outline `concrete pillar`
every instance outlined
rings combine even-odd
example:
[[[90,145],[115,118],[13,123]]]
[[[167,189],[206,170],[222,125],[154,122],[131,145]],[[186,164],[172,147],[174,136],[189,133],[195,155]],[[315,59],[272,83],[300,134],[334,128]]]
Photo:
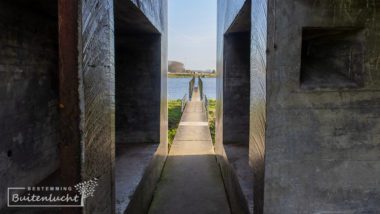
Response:
[[[153,1],[129,1],[117,0],[115,4],[115,41],[116,83],[116,148],[119,162],[117,164],[117,176],[129,169],[137,173],[126,173],[129,175],[116,177],[117,185],[118,209],[132,214],[146,213],[148,210],[168,152],[167,125],[167,0]],[[128,185],[129,198],[127,200],[120,192]],[[133,164],[133,166],[125,166],[120,160]],[[132,152],[135,153],[130,157],[126,156]]]
[[[226,190],[228,194],[232,212],[235,213],[251,213],[253,210],[253,203],[252,170],[248,164],[250,120],[250,88],[251,80],[250,75],[251,33],[251,1],[218,1],[218,30],[217,77],[217,95],[216,118],[216,138],[215,149],[222,173]]]
[[[267,112],[266,104],[267,90],[266,92],[267,78],[267,71],[268,67],[267,62],[267,54],[271,49],[267,48],[267,44],[270,40],[267,35],[268,30],[268,26],[273,27],[268,19],[268,0],[252,0],[252,6],[251,17],[252,21],[251,26],[251,57],[250,61],[251,67],[250,72],[251,78],[250,101],[250,118],[249,161],[250,165],[253,169],[254,177],[253,183],[254,189],[254,213],[259,214],[263,213],[264,199],[264,185],[265,167],[264,163],[265,155],[266,110]]]
[[[98,178],[98,186],[94,197],[87,198],[85,209],[86,213],[112,213],[114,210],[114,186],[115,132],[114,119],[115,115],[114,100],[115,83],[114,62],[114,27],[113,4],[113,0],[105,0],[101,1],[81,1],[81,45],[80,49],[81,53],[81,72],[83,76],[83,91],[84,117],[82,121],[83,125],[84,143],[82,147],[83,155],[81,172],[83,180]]]

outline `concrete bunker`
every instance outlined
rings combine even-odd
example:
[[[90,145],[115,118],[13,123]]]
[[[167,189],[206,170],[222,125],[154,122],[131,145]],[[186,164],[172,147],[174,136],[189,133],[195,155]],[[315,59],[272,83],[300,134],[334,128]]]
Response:
[[[160,116],[161,94],[161,34],[141,10],[131,1],[127,1],[117,0],[114,5],[115,29],[115,102],[116,162],[116,173],[115,177],[116,181],[116,213],[123,213],[128,209],[137,210],[136,206],[142,206],[141,202],[135,203],[130,203],[135,197],[137,201],[141,200],[140,195],[145,193],[146,189],[141,190],[137,190],[139,184],[143,178],[146,171],[160,143]],[[134,194],[138,192],[137,196]]]
[[[253,210],[253,186],[252,182],[253,178],[252,168],[249,165],[249,137],[250,115],[250,81],[250,66],[251,62],[250,58],[251,52],[251,1],[246,1],[232,23],[224,34],[223,45],[223,129],[223,146],[231,168],[222,166],[222,172],[230,197],[231,205],[233,210],[238,210],[245,213],[249,210]]]
[[[249,113],[250,91],[250,31],[251,27],[250,16],[250,8],[247,6],[242,9],[240,13],[233,23],[224,35],[224,45],[223,54],[224,64],[223,79],[224,83],[223,88],[223,144],[243,144],[248,145],[249,141]]]
[[[130,1],[122,2],[116,1],[115,10],[115,41],[116,95],[116,144],[143,143],[159,143],[160,123],[160,91],[161,77],[160,73],[161,67],[161,36],[158,30],[154,27],[143,13]]]
[[[58,1],[52,0],[23,1],[19,0],[5,0],[0,2],[0,24],[1,28],[0,39],[0,104],[1,108],[0,113],[0,161],[1,165],[0,170],[1,179],[0,189],[4,190],[12,186],[32,186],[43,182],[57,171],[59,167],[58,143],[59,139],[59,118],[58,103],[59,95],[58,32]],[[6,191],[0,191],[0,210],[4,207],[7,201]]]

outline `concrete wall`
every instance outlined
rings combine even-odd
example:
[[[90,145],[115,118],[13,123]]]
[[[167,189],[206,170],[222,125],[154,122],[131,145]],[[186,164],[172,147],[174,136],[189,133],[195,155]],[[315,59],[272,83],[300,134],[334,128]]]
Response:
[[[380,51],[379,46],[379,14],[380,4],[376,1],[310,1],[296,0],[288,1],[270,0],[268,36],[272,39],[268,44],[269,51],[267,84],[267,122],[265,168],[265,213],[380,213],[380,188],[379,184],[380,168],[380,155],[379,137],[380,123],[379,113],[380,95],[379,90],[380,74],[377,64]],[[302,45],[308,49],[306,53],[302,54]],[[323,72],[329,68],[329,73]],[[355,76],[350,76],[350,71]],[[305,42],[309,42],[308,48]],[[306,76],[310,78],[300,78]]]
[[[239,141],[243,141],[247,142],[248,135],[247,122],[248,122],[247,114],[249,111],[249,104],[240,106],[240,100],[238,106],[234,105],[243,116],[243,120],[247,121],[242,123],[245,129],[234,129],[237,131],[228,138],[228,130],[224,125],[229,123],[233,116],[233,104],[226,99],[237,97],[236,100],[241,99],[246,100],[250,97],[248,93],[244,94],[244,89],[241,98],[233,89],[241,90],[241,86],[249,91],[249,83],[244,78],[249,70],[249,61],[245,58],[249,57],[249,41],[246,47],[237,41],[227,42],[225,40],[227,31],[229,31],[232,24],[239,15],[242,15],[242,8],[249,13],[250,9],[247,5],[250,5],[250,1],[239,0],[235,1],[223,0],[218,0],[218,7],[217,40],[217,93],[216,116],[216,136],[215,151],[217,155],[217,160],[220,165],[225,186],[231,207],[232,213],[249,213],[250,211],[240,183],[233,167],[230,163],[224,145],[225,140],[232,141],[236,137]],[[245,25],[250,22],[249,21],[243,25],[239,25],[231,32],[237,32],[250,27]],[[234,55],[229,51],[233,50],[234,45],[240,44],[242,46],[235,46]],[[238,131],[243,131],[243,137],[238,137]],[[234,79],[229,77],[235,77],[240,81],[227,81]],[[235,93],[226,95],[224,92],[235,92]],[[237,122],[242,118],[235,118]],[[224,111],[226,106],[229,111]],[[243,54],[241,50],[248,53]],[[244,62],[246,63],[240,64],[237,62]],[[239,70],[245,72],[238,73]],[[227,139],[223,139],[226,135]],[[232,63],[227,63],[232,60]]]
[[[59,164],[58,151],[58,126],[59,122],[58,113],[58,35],[57,12],[57,1],[52,1],[48,3],[39,1],[32,5],[28,3],[21,4],[17,1],[0,1],[0,24],[1,28],[0,39],[0,169],[0,208],[6,205],[6,188],[13,186],[28,186],[37,184],[57,169]],[[44,8],[53,8],[52,14]]]
[[[80,60],[83,85],[84,118],[83,125],[84,143],[82,147],[82,179],[86,180],[95,178],[99,178],[97,190],[93,197],[88,198],[84,209],[86,213],[112,213],[114,209],[114,181],[115,125],[114,114],[115,110],[114,105],[115,90],[114,47],[114,27],[113,0],[94,1],[81,1],[81,62]]]
[[[0,147],[0,161],[1,189],[5,189],[9,186],[28,186],[36,184],[56,170],[61,159],[61,176],[65,185],[73,185],[80,181],[97,178],[99,184],[93,197],[88,198],[84,209],[64,208],[63,213],[114,213],[115,114],[115,95],[114,0],[71,1],[59,0],[59,9],[56,2],[40,0],[29,2],[15,0],[1,2],[0,23],[3,32],[0,36],[0,73],[3,77],[0,81],[1,94],[0,129],[1,142]],[[167,154],[167,92],[166,88],[167,58],[167,1],[128,1],[142,11],[158,30],[160,37],[152,40],[156,61],[147,60],[156,68],[155,81],[156,107],[155,111],[156,123],[155,141],[160,143],[142,184],[142,193],[152,193]],[[3,190],[0,194],[0,207],[6,202]],[[148,197],[143,198],[145,204],[137,200],[136,204],[144,206],[150,202]],[[141,82],[141,76],[132,76]],[[57,151],[60,142],[60,159]]]
[[[167,128],[168,124],[167,115],[167,0],[153,1],[127,1],[120,0],[115,2],[115,9],[116,81],[116,141],[120,147],[125,143],[137,143],[141,146],[145,143],[159,143],[156,152],[150,157],[140,157],[144,160],[150,159],[148,164],[140,164],[135,167],[142,167],[143,175],[135,175],[132,179],[124,181],[134,184],[127,184],[134,187],[126,212],[132,214],[146,213],[150,205],[156,185],[159,179],[168,151]],[[149,147],[145,148],[149,152]]]
[[[227,97],[223,101],[223,144],[229,144],[233,143],[242,144],[248,144],[249,140],[249,113],[250,91],[250,28],[246,29],[242,29],[247,32],[235,32],[229,33],[224,36],[224,66],[223,79],[224,83],[223,87],[224,97]]]
[[[167,132],[168,128],[167,97],[167,63],[168,61],[167,56],[168,34],[168,0],[149,1],[151,0],[129,0],[132,2],[142,11],[149,21],[158,31],[161,35],[161,84],[161,88],[160,92],[161,96],[160,102],[160,149],[158,149],[158,154],[166,157],[167,151],[167,145],[168,139]]]
[[[250,162],[254,172],[255,213],[323,213],[327,212],[358,213],[378,213],[379,190],[377,178],[380,172],[379,149],[378,141],[379,119],[377,112],[379,108],[379,74],[376,64],[378,56],[378,22],[379,16],[375,11],[379,9],[377,2],[353,1],[274,1],[252,0],[251,61],[250,142]],[[236,16],[240,2],[218,1],[218,74],[217,141],[216,150],[224,157],[221,138],[222,104],[227,97],[221,94],[223,86],[222,44],[223,34]],[[265,178],[264,175],[264,155],[265,157]]]
[[[271,21],[268,17],[270,12],[268,2],[267,0],[252,0],[251,19],[251,60],[250,77],[251,81],[250,86],[250,119],[249,154],[250,166],[253,168],[254,178],[253,184],[254,188],[254,213],[257,214],[263,213],[264,189],[264,169],[265,147],[266,115],[266,99],[267,95],[266,86],[267,82],[266,75],[267,69],[270,69],[269,64],[267,67],[267,55],[268,51],[267,44],[271,40],[267,35],[268,26],[272,27]]]
[[[161,65],[161,34],[146,33],[135,33],[116,37],[116,131],[116,143],[160,143],[160,117]]]

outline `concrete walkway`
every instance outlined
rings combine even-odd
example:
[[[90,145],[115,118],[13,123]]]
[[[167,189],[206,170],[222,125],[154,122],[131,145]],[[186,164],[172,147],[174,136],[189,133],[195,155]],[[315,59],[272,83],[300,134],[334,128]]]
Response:
[[[193,95],[193,99],[188,103],[182,116],[180,124],[163,171],[161,179],[157,187],[149,212],[151,214],[231,214],[219,167],[217,164],[206,115],[198,92],[195,88]]]

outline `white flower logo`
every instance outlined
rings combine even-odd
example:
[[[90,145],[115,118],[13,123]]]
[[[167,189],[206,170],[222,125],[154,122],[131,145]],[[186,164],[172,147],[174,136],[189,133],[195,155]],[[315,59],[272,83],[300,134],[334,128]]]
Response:
[[[84,206],[84,200],[89,197],[93,197],[95,190],[96,186],[98,186],[97,178],[93,178],[93,179],[79,183],[74,186],[75,188],[81,196],[81,205]]]

